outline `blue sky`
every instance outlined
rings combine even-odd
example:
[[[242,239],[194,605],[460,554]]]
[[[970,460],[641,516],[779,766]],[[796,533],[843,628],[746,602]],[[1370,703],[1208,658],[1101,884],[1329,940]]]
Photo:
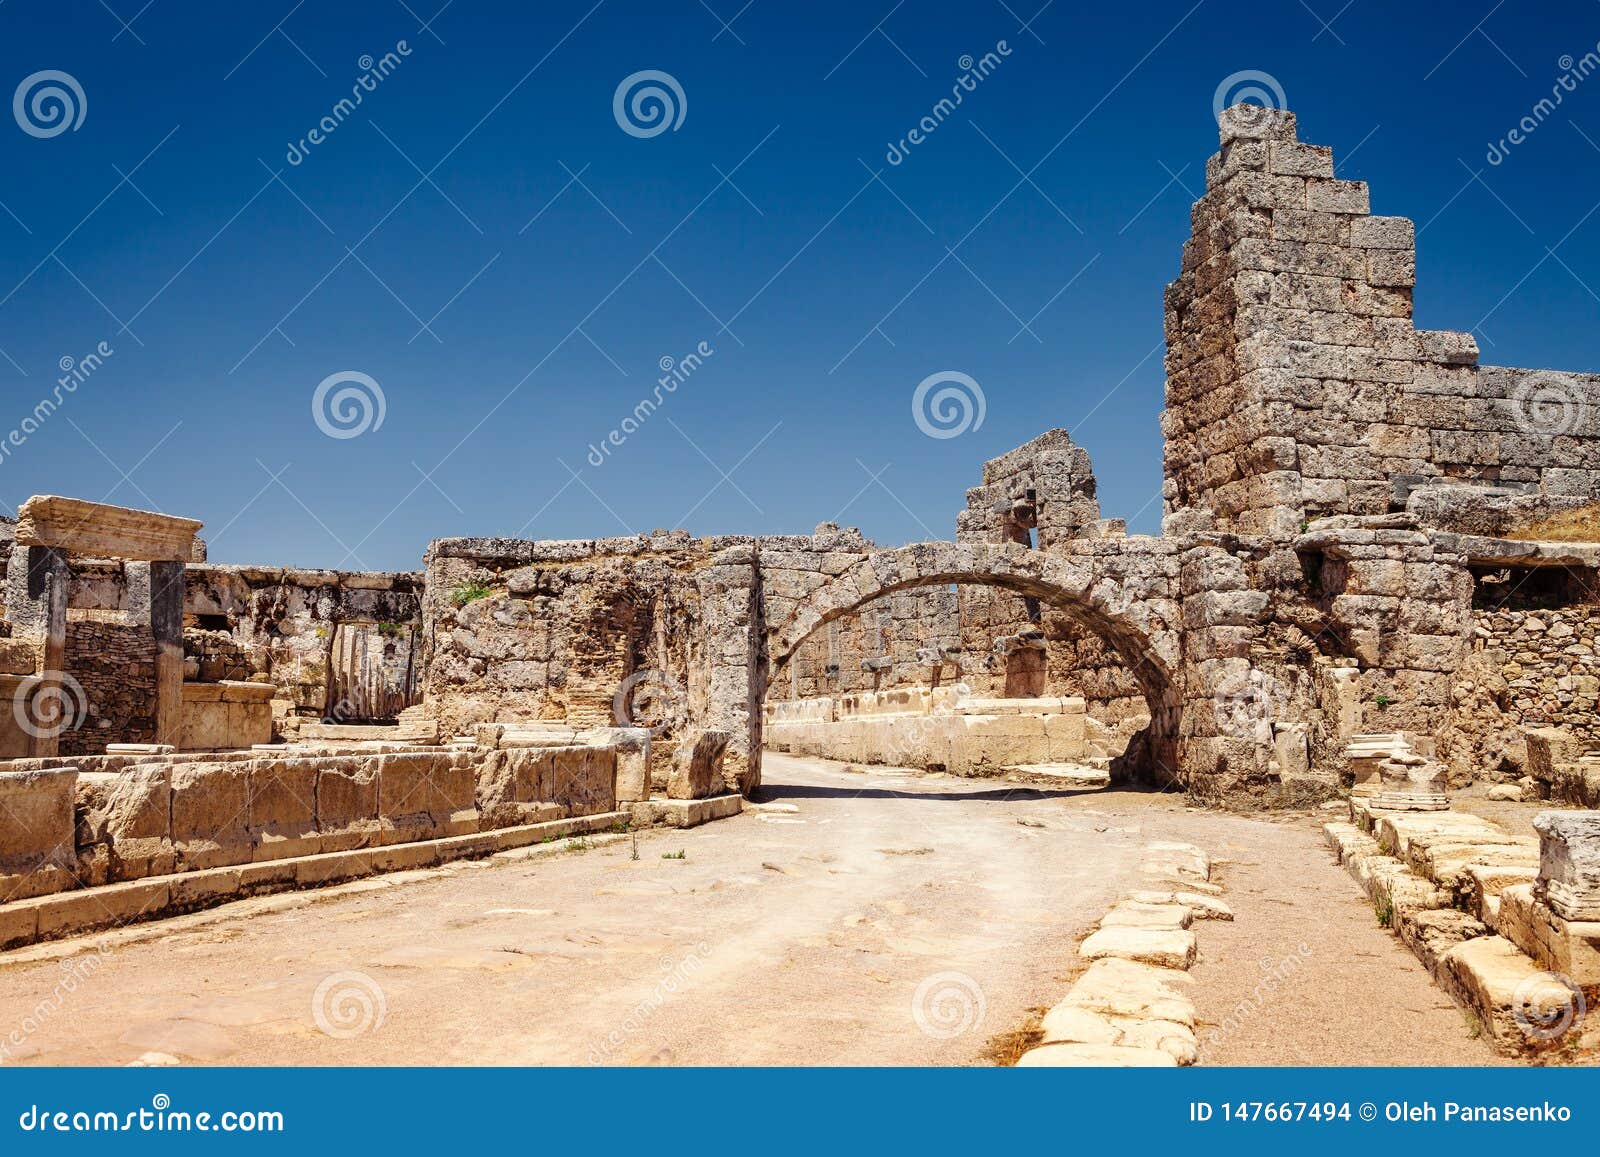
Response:
[[[1060,425],[1094,456],[1104,513],[1153,532],[1160,522],[1161,305],[1216,136],[1212,99],[1227,76],[1254,69],[1275,78],[1307,141],[1334,146],[1341,175],[1371,181],[1373,210],[1419,221],[1419,325],[1475,330],[1487,363],[1600,370],[1600,75],[1583,81],[1497,165],[1485,155],[1600,38],[1600,4],[1186,2],[1117,6],[989,0],[964,3],[556,0],[535,5],[433,0],[203,5],[161,0],[9,0],[0,6],[0,86],[8,93],[44,70],[69,74],[86,106],[75,129],[0,117],[0,438],[54,392],[62,359],[114,351],[0,462],[6,514],[32,492],[64,493],[201,517],[216,560],[408,570],[433,536],[590,537],[682,525],[697,533],[801,532],[834,518],[886,544],[946,536],[983,459]],[[918,383],[941,371],[969,375],[984,395],[983,423],[953,438],[925,436],[910,408]],[[328,437],[312,415],[318,384],[346,371],[366,375],[383,395],[383,420],[354,437]],[[683,92],[681,123],[652,136],[625,132],[613,111],[619,83],[645,70],[668,73]],[[949,117],[894,165],[885,156],[978,59],[1004,41],[1009,51]],[[598,467],[589,451],[656,389],[662,358],[678,361],[704,345],[712,351]],[[387,51],[397,61],[322,141],[288,156]]]

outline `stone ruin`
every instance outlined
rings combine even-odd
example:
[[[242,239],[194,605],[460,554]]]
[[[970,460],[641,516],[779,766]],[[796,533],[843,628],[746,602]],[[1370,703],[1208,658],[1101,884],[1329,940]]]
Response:
[[[810,534],[694,537],[683,531],[572,542],[450,537],[429,544],[418,572],[373,574],[207,564],[194,521],[51,497],[30,498],[9,534],[0,687],[16,708],[0,714],[0,896],[180,873],[233,872],[206,887],[250,890],[290,858],[373,856],[425,840],[477,847],[541,825],[631,816],[687,823],[760,786],[763,746],[983,774],[1053,766],[1183,788],[1198,798],[1247,804],[1376,791],[1423,810],[1473,778],[1519,783],[1530,793],[1594,807],[1600,776],[1600,396],[1595,375],[1481,366],[1472,336],[1414,327],[1415,229],[1405,217],[1371,215],[1366,184],[1337,178],[1331,149],[1298,142],[1294,114],[1245,106],[1227,109],[1176,278],[1166,289],[1163,533],[1139,536],[1101,514],[1088,452],[1057,428],[984,465],[948,540],[885,548],[829,523]],[[174,883],[161,904],[187,904]]]

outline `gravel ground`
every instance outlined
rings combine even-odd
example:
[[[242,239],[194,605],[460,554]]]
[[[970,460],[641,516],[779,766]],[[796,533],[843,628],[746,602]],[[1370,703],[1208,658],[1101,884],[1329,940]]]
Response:
[[[1139,886],[1139,848],[1152,838],[1190,841],[1212,853],[1238,920],[1196,924],[1202,956],[1193,973],[1204,1064],[1488,1064],[1493,1057],[1328,857],[1312,816],[1250,818],[1193,811],[1172,795],[1130,792],[1061,792],[768,755],[762,809],[687,832],[652,831],[624,838],[518,860],[479,861],[320,891],[253,900],[115,935],[89,974],[93,941],[65,942],[0,956],[0,1044],[14,1028],[29,1031],[0,1058],[23,1064],[126,1064],[153,1053],[188,1064],[991,1064],[998,1042],[1061,997],[1080,968],[1074,946],[1114,900]],[[1276,991],[1251,1005],[1266,960],[1279,970],[1290,955],[1300,962]],[[64,963],[87,978],[63,993]]]

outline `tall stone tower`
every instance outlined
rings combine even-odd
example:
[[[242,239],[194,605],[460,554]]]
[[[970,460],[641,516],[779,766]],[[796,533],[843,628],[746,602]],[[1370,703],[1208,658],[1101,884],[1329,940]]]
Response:
[[[1294,113],[1238,104],[1219,116],[1221,150],[1208,161],[1206,195],[1192,207],[1192,238],[1184,244],[1181,273],[1166,291],[1165,507],[1168,531],[1216,529],[1287,539],[1299,533],[1308,520],[1330,514],[1381,514],[1404,506],[1407,476],[1497,481],[1518,471],[1537,479],[1537,447],[1511,457],[1460,432],[1441,430],[1432,401],[1459,403],[1475,394],[1477,343],[1465,333],[1417,331],[1411,319],[1415,266],[1414,227],[1406,218],[1370,216],[1367,184],[1337,178],[1331,148],[1298,143]]]

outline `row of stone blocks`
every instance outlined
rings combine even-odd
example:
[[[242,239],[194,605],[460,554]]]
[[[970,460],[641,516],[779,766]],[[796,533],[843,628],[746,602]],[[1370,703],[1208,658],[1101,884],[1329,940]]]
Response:
[[[253,896],[333,885],[382,873],[421,870],[457,860],[509,854],[536,845],[625,826],[638,816],[616,811],[407,843],[298,856],[236,866],[206,869],[81,889],[0,904],[0,951],[33,943],[119,928],[131,924],[193,912]]]
[[[1056,699],[972,701],[965,705],[986,713],[902,713],[846,717],[831,722],[824,719],[777,720],[766,723],[763,740],[769,749],[850,762],[941,769],[955,775],[995,774],[1010,765],[1087,762],[1107,752],[1092,741],[1082,698]]]
[[[0,904],[68,889],[168,874],[446,837],[612,810],[616,803],[617,750],[611,747],[581,746],[512,750],[408,749],[394,745],[356,745],[187,756],[179,754],[120,760],[103,757],[83,761],[92,770],[19,761],[0,773]]]
[[[1197,958],[1197,940],[1190,927],[1195,920],[1233,918],[1231,910],[1216,896],[1222,889],[1211,882],[1210,857],[1191,844],[1153,843],[1145,848],[1141,870],[1147,886],[1114,905],[1078,949],[1089,968],[1042,1020],[1040,1043],[1020,1057],[1018,1067],[1168,1067],[1197,1063],[1196,1009],[1184,990],[1190,979],[1186,974]]]
[[[1540,839],[1514,836],[1482,817],[1460,812],[1390,812],[1353,798],[1349,821],[1326,824],[1323,830],[1338,859],[1367,892],[1380,920],[1392,928],[1502,1055],[1517,1056],[1567,1050],[1570,1056],[1600,1043],[1600,1029],[1585,1022],[1600,993],[1600,814],[1589,812],[1545,812],[1536,821]]]

